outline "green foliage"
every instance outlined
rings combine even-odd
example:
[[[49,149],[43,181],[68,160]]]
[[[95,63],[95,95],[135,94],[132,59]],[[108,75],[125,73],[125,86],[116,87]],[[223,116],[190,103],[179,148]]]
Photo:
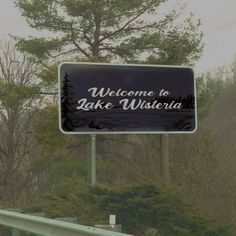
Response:
[[[85,161],[83,157],[83,152],[78,153],[76,149],[73,153],[71,146],[79,146],[78,143],[79,139],[77,139],[73,136],[69,137],[61,133],[59,129],[58,116],[58,110],[56,105],[52,104],[46,107],[40,111],[37,118],[34,122],[33,127],[35,139],[38,141],[39,147],[38,157],[34,159],[31,165],[31,170],[36,174],[44,174],[45,185],[52,187],[58,183],[58,181],[63,181],[64,178],[71,178],[76,177],[80,179],[85,179]],[[70,152],[66,151],[70,148]]]
[[[209,112],[212,106],[224,90],[233,85],[233,76],[230,72],[229,68],[222,66],[223,67],[219,67],[213,71],[212,72],[208,72],[199,76],[196,80],[197,84],[197,95],[198,113],[198,117],[201,119],[205,117]]]
[[[210,96],[210,94],[211,92],[209,87],[207,87],[204,81],[204,76],[202,75],[203,76],[199,76],[196,80],[197,99],[198,113],[198,118],[201,119],[207,115],[212,105],[213,101],[212,96]]]
[[[89,187],[86,183],[80,180],[76,177],[68,177],[70,178],[65,178],[57,183],[57,184],[53,186],[53,191],[48,192],[44,192],[40,197],[31,204],[28,204],[25,209],[25,211],[34,212],[43,212],[47,213],[47,216],[52,218],[63,217],[78,217],[79,221],[81,224],[85,223],[92,222],[96,217],[93,211],[92,206],[85,204],[84,200],[83,195],[88,192]]]
[[[7,83],[4,81],[0,81],[0,100],[1,104],[3,107],[14,106],[19,106],[23,101],[31,99],[36,99],[38,96],[39,98],[39,87],[36,85],[28,85],[13,83]]]
[[[63,39],[53,39],[49,40],[42,38],[32,38],[26,41],[22,38],[20,40],[19,38],[17,45],[18,47],[21,51],[29,53],[36,57],[40,60],[44,60],[50,58],[50,52],[57,52],[59,53],[63,44]]]
[[[161,236],[158,231],[159,230],[157,230],[153,228],[148,228],[150,229],[146,229],[148,230],[146,231],[144,236]]]
[[[199,57],[200,52],[202,51],[202,47],[198,47],[201,45],[201,38],[202,36],[200,32],[199,35],[196,35],[197,29],[200,25],[200,21],[197,25],[192,24],[191,18],[188,18],[185,23],[184,30],[180,27],[176,26],[167,31],[167,34],[161,35],[156,38],[151,39],[151,42],[154,41],[158,42],[159,46],[159,51],[156,53],[149,56],[146,63],[153,64],[180,65],[184,64],[185,65],[192,65]],[[195,54],[192,53],[193,48],[195,49]]]
[[[40,202],[34,206],[34,210],[41,210],[48,213],[52,217],[60,217],[77,216],[81,224],[107,224],[109,214],[117,214],[117,223],[122,225],[126,232],[132,233],[136,235],[143,235],[146,231],[146,235],[165,236],[225,236],[229,235],[226,229],[217,227],[214,223],[201,215],[195,210],[183,203],[179,198],[177,194],[173,193],[173,189],[168,189],[153,183],[145,183],[133,186],[127,185],[107,187],[103,186],[89,187],[75,179],[66,179],[63,183],[59,183],[56,188],[53,195],[47,195],[40,199]]]
[[[57,76],[58,78],[58,66],[56,62],[55,64],[53,64],[46,68],[44,67],[38,74],[38,75],[42,81],[42,85],[46,87],[47,88],[52,86],[55,85],[58,79]]]
[[[36,140],[40,143],[44,150],[46,150],[51,153],[58,147],[62,147],[61,148],[65,147],[70,143],[67,140],[66,136],[61,133],[58,128],[59,127],[58,118],[58,110],[57,106],[52,104],[53,105],[48,105],[48,106],[41,110],[37,118],[34,123],[34,133]]]
[[[122,224],[127,231],[132,233],[145,232],[150,227],[158,229],[161,234],[167,236],[174,235],[178,236],[187,235],[194,235],[198,236],[209,235],[224,235],[224,231],[220,229],[215,228],[214,225],[188,206],[184,205],[178,197],[170,191],[154,184],[145,184],[141,185],[131,186],[115,189],[111,189],[100,187],[91,188],[91,195],[86,198],[91,204],[95,203],[99,210],[104,210],[107,214],[116,214],[118,217],[118,222]]]

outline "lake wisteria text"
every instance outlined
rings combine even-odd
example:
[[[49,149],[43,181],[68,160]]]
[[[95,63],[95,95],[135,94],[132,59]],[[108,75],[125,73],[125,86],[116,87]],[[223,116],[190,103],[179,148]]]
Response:
[[[134,90],[124,90],[120,88],[116,90],[113,90],[109,88],[103,88],[105,87],[99,89],[95,87],[87,89],[92,98],[99,98],[95,101],[90,101],[86,98],[83,98],[78,101],[76,109],[79,110],[89,111],[92,110],[109,110],[115,107],[120,107],[124,110],[150,109],[151,110],[155,109],[178,110],[182,108],[183,106],[181,102],[177,102],[174,100],[168,102],[163,99],[160,102],[158,98],[165,98],[169,96],[171,93],[169,90],[161,89],[157,92],[151,90],[145,91],[147,90],[132,91]],[[113,104],[112,102],[102,101],[106,97],[118,97],[122,98],[118,102],[118,104]]]

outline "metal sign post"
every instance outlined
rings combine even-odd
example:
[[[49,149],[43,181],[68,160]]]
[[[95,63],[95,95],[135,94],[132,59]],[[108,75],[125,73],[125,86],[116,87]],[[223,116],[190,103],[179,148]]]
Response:
[[[89,158],[88,156],[89,164],[88,172],[89,174],[89,182],[93,187],[96,183],[96,135],[94,134],[90,135],[89,136]]]
[[[169,177],[170,179],[169,172],[169,139],[168,134],[161,134],[160,137],[160,176],[162,180],[166,183],[169,183]]]

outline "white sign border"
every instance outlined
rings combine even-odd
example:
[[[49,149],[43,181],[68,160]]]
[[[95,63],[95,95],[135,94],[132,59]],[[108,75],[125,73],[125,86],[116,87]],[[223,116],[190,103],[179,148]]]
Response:
[[[165,65],[160,65],[140,64],[121,64],[105,63],[85,62],[72,62],[67,61],[60,63],[58,67],[58,87],[59,91],[58,96],[58,105],[59,127],[60,131],[64,134],[86,134],[90,135],[95,134],[192,134],[196,132],[198,127],[197,112],[198,111],[197,106],[196,82],[194,70],[192,67],[188,66]],[[61,68],[64,64],[87,65],[98,65],[119,66],[127,66],[148,67],[155,67],[176,68],[180,68],[191,69],[193,73],[194,87],[195,107],[195,129],[192,131],[98,131],[100,132],[92,131],[85,132],[73,131],[74,132],[69,131],[65,131],[62,129],[61,110],[61,78],[60,74]]]

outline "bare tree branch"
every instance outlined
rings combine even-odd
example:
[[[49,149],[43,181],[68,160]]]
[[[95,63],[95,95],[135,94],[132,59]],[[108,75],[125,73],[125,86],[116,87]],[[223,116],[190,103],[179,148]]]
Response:
[[[126,27],[130,25],[130,24],[136,20],[148,10],[153,4],[152,2],[151,4],[149,4],[146,6],[141,10],[136,14],[138,15],[136,15],[129,20],[122,26],[118,29],[111,33],[101,38],[99,42],[101,43],[103,41],[111,37],[120,32],[121,32],[126,29]]]
[[[29,58],[24,55],[17,52],[16,47],[13,41],[4,40],[0,40],[0,97],[0,176],[0,189],[5,189],[4,194],[0,192],[0,195],[5,197],[8,200],[14,201],[17,193],[12,190],[19,191],[18,184],[25,181],[25,175],[23,170],[29,163],[27,160],[29,154],[34,152],[31,133],[33,117],[36,115],[38,94],[34,94],[35,91],[31,89],[38,85],[38,80],[35,75],[38,67]]]
[[[90,58],[89,52],[88,54],[84,49],[79,46],[75,39],[73,26],[71,23],[71,39],[73,43],[76,47],[78,50],[79,51],[87,57]]]

